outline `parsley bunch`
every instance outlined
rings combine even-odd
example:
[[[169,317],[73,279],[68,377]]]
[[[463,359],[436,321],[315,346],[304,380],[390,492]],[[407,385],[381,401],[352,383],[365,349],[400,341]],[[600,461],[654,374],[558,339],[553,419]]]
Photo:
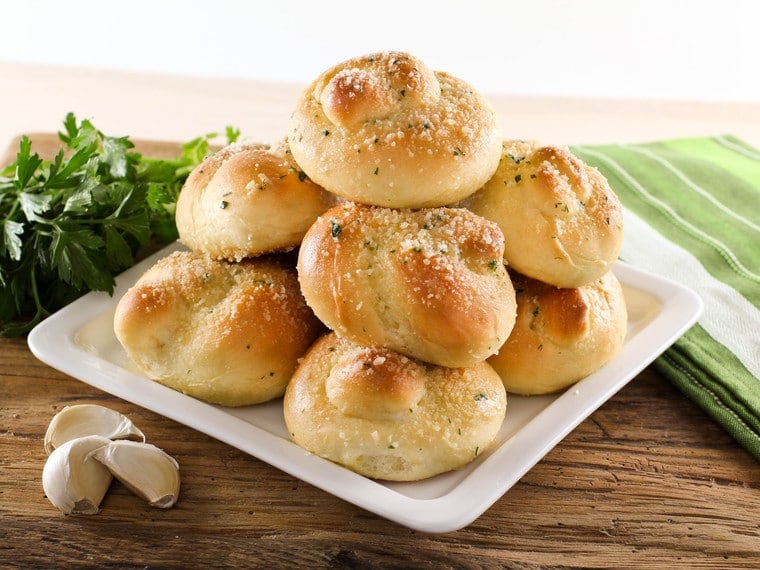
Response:
[[[159,246],[177,239],[174,212],[177,199],[188,173],[208,155],[211,142],[218,133],[207,134],[182,145],[180,157],[168,160],[146,157],[132,150],[134,146],[127,137],[106,136],[85,119],[80,122],[69,112],[64,121],[64,131],[57,133],[63,145],[52,160],[43,160],[33,149],[28,136],[22,137],[15,162],[0,171],[0,332],[6,336],[24,335],[48,315],[90,290],[113,292],[115,275],[134,264],[146,246]],[[230,143],[238,138],[240,132],[227,126],[226,136]]]

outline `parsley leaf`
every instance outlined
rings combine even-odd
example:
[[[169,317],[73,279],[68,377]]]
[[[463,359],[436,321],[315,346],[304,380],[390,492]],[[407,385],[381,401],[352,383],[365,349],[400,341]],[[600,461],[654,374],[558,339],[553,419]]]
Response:
[[[180,156],[170,159],[151,158],[137,153],[128,137],[114,137],[103,134],[87,119],[78,121],[73,113],[68,113],[58,136],[63,145],[51,160],[42,159],[32,148],[32,141],[26,136],[21,138],[15,162],[0,170],[0,332],[7,336],[24,335],[48,315],[90,290],[113,292],[115,275],[134,264],[147,247],[162,246],[178,238],[174,218],[177,198],[189,173],[214,150],[212,143],[220,134],[208,133],[182,145]],[[233,143],[241,135],[237,129],[226,127],[227,143]]]

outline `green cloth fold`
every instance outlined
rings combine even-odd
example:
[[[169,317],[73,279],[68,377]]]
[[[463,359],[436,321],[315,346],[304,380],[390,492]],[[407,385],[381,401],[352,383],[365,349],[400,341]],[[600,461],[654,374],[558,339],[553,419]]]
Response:
[[[571,146],[572,152],[606,176],[625,208],[625,239],[620,258],[632,264],[690,287],[702,298],[705,309],[698,322],[654,362],[655,368],[719,423],[751,454],[760,462],[760,151],[731,134],[712,137],[687,138],[638,144]]]

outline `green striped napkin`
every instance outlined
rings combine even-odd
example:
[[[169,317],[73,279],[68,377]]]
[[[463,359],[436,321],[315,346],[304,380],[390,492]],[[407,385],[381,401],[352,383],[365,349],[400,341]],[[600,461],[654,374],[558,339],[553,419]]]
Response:
[[[697,324],[654,362],[656,368],[719,423],[760,462],[760,151],[733,136],[726,135],[709,138],[690,138],[649,143],[570,147],[577,156],[602,171],[625,206],[625,237],[621,258],[634,265],[688,286],[702,297],[704,311]]]

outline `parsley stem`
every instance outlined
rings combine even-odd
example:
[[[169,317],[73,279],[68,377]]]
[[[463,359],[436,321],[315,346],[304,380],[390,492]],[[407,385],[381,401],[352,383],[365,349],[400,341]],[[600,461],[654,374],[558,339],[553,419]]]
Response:
[[[36,275],[36,266],[32,265],[30,276],[30,282],[32,293],[36,308],[36,313],[34,318],[31,322],[35,324],[51,314],[48,310],[45,309],[40,299]]]

